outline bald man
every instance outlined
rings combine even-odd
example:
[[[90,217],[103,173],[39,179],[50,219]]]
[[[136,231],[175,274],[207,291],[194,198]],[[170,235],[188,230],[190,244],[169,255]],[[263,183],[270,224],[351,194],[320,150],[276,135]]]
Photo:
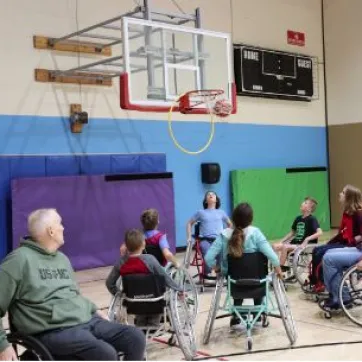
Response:
[[[7,311],[11,312],[12,323],[16,329],[26,334],[34,336],[48,348],[54,358],[64,360],[74,359],[87,360],[118,360],[118,352],[123,352],[126,360],[143,360],[145,347],[145,337],[142,331],[134,327],[109,322],[104,314],[98,310],[94,303],[82,296],[75,280],[73,270],[69,259],[58,249],[64,244],[62,219],[55,209],[40,209],[31,213],[28,218],[28,230],[30,236],[23,239],[19,247],[7,256],[0,265],[0,318],[4,317]],[[0,360],[16,360],[16,354],[6,338],[6,334],[0,321]]]

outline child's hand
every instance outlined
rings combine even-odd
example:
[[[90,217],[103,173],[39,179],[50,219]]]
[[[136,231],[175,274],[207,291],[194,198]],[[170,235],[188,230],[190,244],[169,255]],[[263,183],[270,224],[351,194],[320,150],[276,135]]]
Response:
[[[212,269],[214,270],[216,274],[221,272],[221,270],[220,266],[216,266]]]
[[[280,266],[279,267],[275,267],[275,272],[279,279],[283,280],[284,276]]]
[[[104,311],[99,309],[99,310],[96,311],[97,315],[102,318],[108,321],[109,321],[109,319],[108,314]]]
[[[125,244],[122,244],[120,248],[120,252],[121,256],[122,256],[126,255],[127,251],[127,248]]]
[[[357,264],[357,269],[360,271],[362,271],[362,260],[360,260]]]

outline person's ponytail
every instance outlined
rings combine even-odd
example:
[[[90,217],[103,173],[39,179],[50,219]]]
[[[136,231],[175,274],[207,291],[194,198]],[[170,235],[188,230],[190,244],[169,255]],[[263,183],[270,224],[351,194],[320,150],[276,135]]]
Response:
[[[229,254],[233,257],[241,257],[243,253],[245,237],[243,229],[239,227],[235,228],[231,237],[228,244],[228,254]]]

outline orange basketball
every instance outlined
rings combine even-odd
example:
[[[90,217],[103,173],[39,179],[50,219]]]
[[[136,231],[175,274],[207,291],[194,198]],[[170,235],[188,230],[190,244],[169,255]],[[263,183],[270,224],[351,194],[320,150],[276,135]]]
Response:
[[[213,113],[218,116],[221,117],[225,117],[229,116],[232,111],[232,105],[225,99],[221,99],[223,100],[217,100],[214,105],[213,109]]]

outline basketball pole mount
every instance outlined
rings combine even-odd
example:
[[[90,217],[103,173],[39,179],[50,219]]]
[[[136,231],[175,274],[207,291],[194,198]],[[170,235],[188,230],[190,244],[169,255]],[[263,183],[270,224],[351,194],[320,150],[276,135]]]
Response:
[[[90,26],[72,33],[57,38],[38,35],[33,35],[33,46],[36,49],[75,53],[85,53],[108,58],[72,68],[60,70],[38,69],[33,70],[36,82],[78,84],[104,86],[112,86],[112,79],[119,76],[123,73],[124,63],[124,58],[122,54],[112,56],[112,47],[123,42],[122,35],[118,35],[122,32],[121,22],[123,17],[151,20],[173,25],[181,25],[192,22],[196,28],[201,28],[200,8],[196,9],[194,14],[174,13],[155,9],[150,6],[151,0],[143,0],[143,6],[137,6],[134,10]],[[142,70],[148,70],[148,85],[151,89],[154,85],[154,71],[152,54],[147,54],[147,68]],[[146,46],[151,46],[150,28],[146,32],[138,31],[128,39],[133,39],[144,37]],[[96,40],[98,42],[92,42],[81,40],[80,38]],[[200,36],[199,43],[200,49],[203,49],[202,40]],[[201,72],[202,82],[204,84],[204,72]],[[93,31],[99,29],[99,34]],[[104,66],[108,67],[106,70]]]
[[[81,104],[71,104],[70,107],[70,128],[72,133],[81,133],[84,124],[88,124],[88,113],[82,111],[82,107]]]

